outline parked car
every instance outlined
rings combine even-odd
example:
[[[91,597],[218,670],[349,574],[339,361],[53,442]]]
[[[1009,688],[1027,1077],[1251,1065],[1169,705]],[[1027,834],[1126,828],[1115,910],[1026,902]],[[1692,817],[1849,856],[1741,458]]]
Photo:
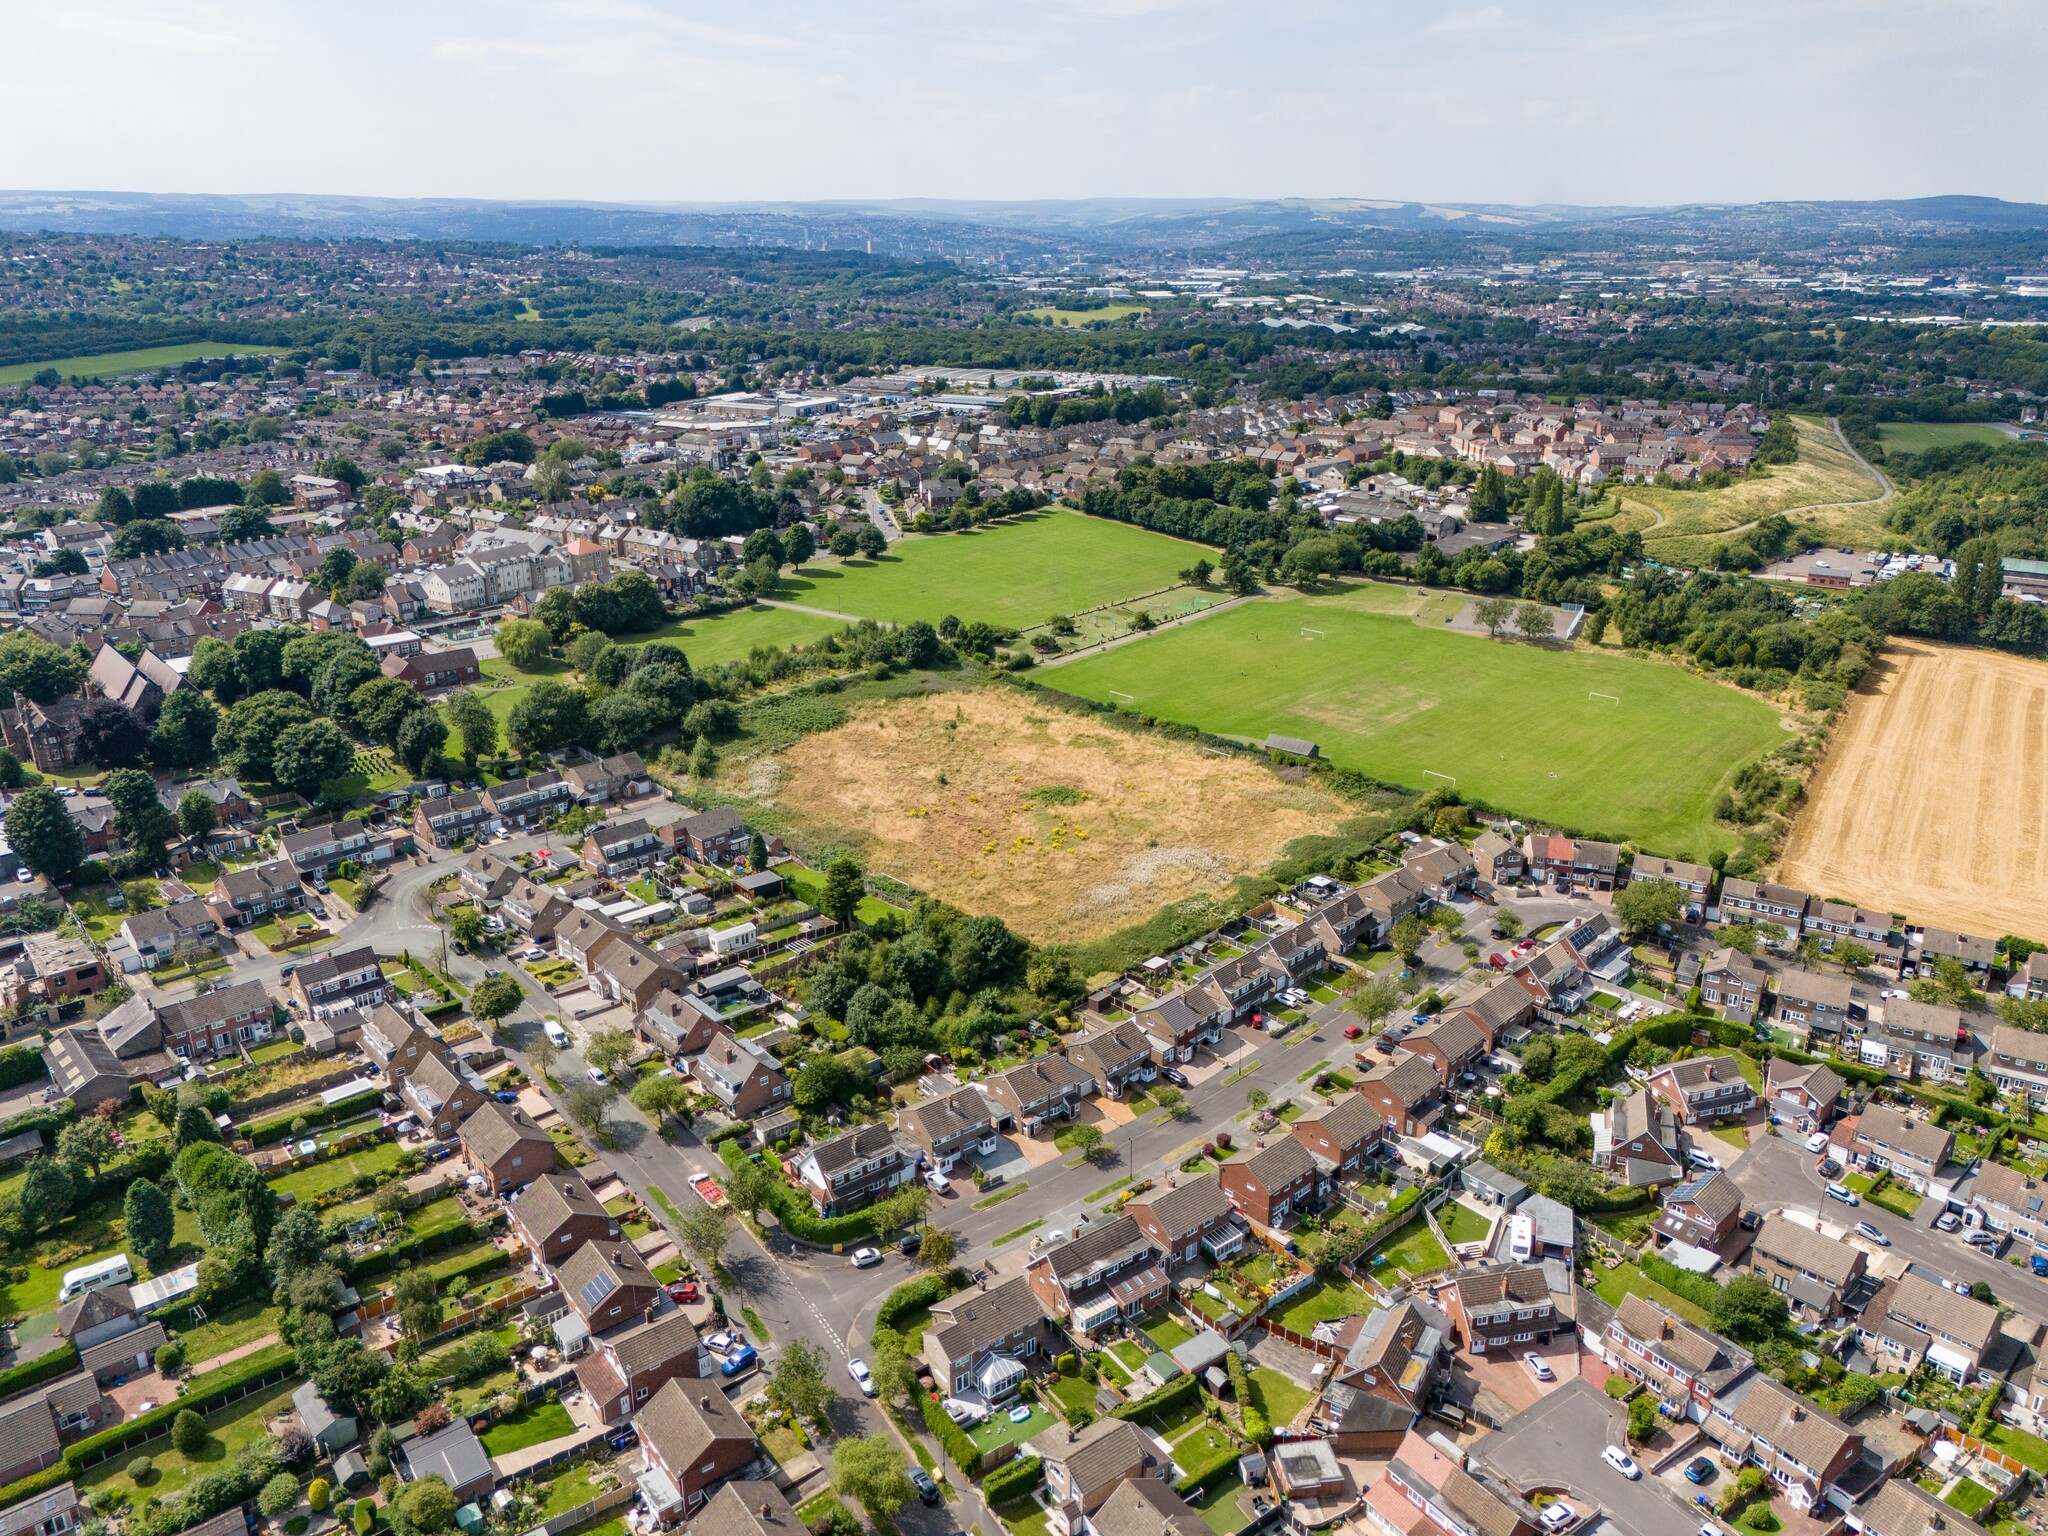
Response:
[[[1825,1187],[1825,1192],[1829,1198],[1853,1207],[1860,1205],[1860,1195],[1845,1184],[1831,1180]]]
[[[1361,1038],[1363,1034],[1362,1026],[1355,1024],[1345,1026],[1342,1033],[1344,1038],[1354,1040]]]
[[[1166,1067],[1161,1069],[1160,1075],[1169,1083],[1175,1086],[1185,1088],[1189,1085],[1189,1080],[1185,1073],[1171,1067]]]
[[[1952,1232],[1958,1229],[1961,1223],[1957,1214],[1952,1211],[1945,1211],[1937,1217],[1934,1224],[1937,1231]]]
[[[672,1300],[680,1304],[696,1303],[700,1298],[700,1290],[697,1280],[683,1280],[670,1283],[668,1293]]]
[[[1867,1221],[1862,1221],[1855,1224],[1854,1231],[1859,1236],[1882,1247],[1890,1247],[1890,1239],[1873,1224]]]
[[[851,1261],[854,1267],[862,1268],[871,1267],[882,1262],[882,1257],[878,1250],[871,1247],[862,1247],[856,1249],[851,1256]]]
[[[1825,1131],[1816,1131],[1807,1137],[1804,1145],[1807,1152],[1817,1154],[1825,1151],[1829,1144],[1829,1139]]]
[[[1720,1172],[1723,1166],[1719,1158],[1695,1148],[1690,1148],[1687,1153],[1688,1161],[1695,1167],[1710,1172]]]
[[[1488,964],[1492,969],[1502,971],[1508,968],[1509,960],[1505,953],[1496,952],[1488,957]]]
[[[1641,1475],[1640,1469],[1630,1456],[1619,1446],[1609,1445],[1602,1449],[1601,1459],[1620,1475],[1630,1480],[1638,1480]]]
[[[939,1502],[940,1494],[938,1487],[929,1474],[921,1467],[911,1467],[909,1475],[920,1501],[927,1506],[934,1506]]]
[[[1555,1374],[1552,1368],[1536,1353],[1532,1351],[1524,1353],[1523,1362],[1539,1382],[1548,1382],[1554,1380]]]
[[[744,1345],[726,1357],[720,1368],[722,1375],[729,1378],[735,1376],[752,1367],[758,1359],[757,1350],[751,1345]]]
[[[1843,1172],[1843,1166],[1839,1161],[1829,1158],[1821,1161],[1817,1166],[1817,1171],[1824,1180],[1836,1179]]]
[[[1704,1485],[1712,1481],[1716,1475],[1716,1469],[1711,1459],[1705,1456],[1697,1456],[1684,1467],[1684,1475],[1688,1481],[1696,1485]]]
[[[856,1383],[864,1397],[876,1397],[878,1390],[868,1367],[862,1360],[856,1358],[849,1361],[848,1367],[849,1373]]]
[[[608,1082],[607,1073],[595,1066],[586,1066],[586,1075],[591,1082],[602,1085]]]
[[[922,1244],[923,1236],[922,1231],[914,1230],[904,1234],[898,1244],[899,1252],[906,1256],[915,1256]]]
[[[923,1181],[929,1189],[943,1197],[951,1194],[951,1183],[947,1176],[935,1168],[926,1171]]]
[[[1540,1525],[1543,1530],[1549,1532],[1559,1532],[1571,1525],[1577,1517],[1577,1511],[1568,1503],[1561,1499],[1546,1506],[1540,1516]]]
[[[16,881],[20,883],[30,883],[33,879],[33,873],[26,867],[18,867],[15,873]]]
[[[518,1094],[515,1090],[505,1089],[495,1091],[493,1097],[497,1102],[509,1104],[517,1103]]]

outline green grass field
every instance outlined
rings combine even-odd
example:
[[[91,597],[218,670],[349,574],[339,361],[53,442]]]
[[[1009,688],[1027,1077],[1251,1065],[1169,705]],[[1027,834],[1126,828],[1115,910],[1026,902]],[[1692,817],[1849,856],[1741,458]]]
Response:
[[[1949,447],[1969,443],[2003,444],[2012,440],[1996,426],[1984,423],[1882,423],[1878,428],[1879,438],[1888,452],[1917,453],[1934,447]]]
[[[0,384],[23,384],[44,368],[54,368],[66,381],[73,377],[107,377],[228,355],[281,354],[286,348],[249,344],[201,342],[14,364],[0,367]]]
[[[1053,307],[1042,307],[1022,312],[1034,318],[1047,321],[1059,327],[1084,327],[1093,322],[1113,322],[1132,315],[1150,314],[1150,307],[1142,304],[1110,304],[1098,309],[1079,310]]]
[[[1451,775],[1462,794],[1513,813],[1583,832],[1632,839],[1653,850],[1702,858],[1734,841],[1712,818],[1714,803],[1740,766],[1782,737],[1774,710],[1760,700],[1660,664],[1623,657],[1557,652],[1442,630],[1381,612],[1384,589],[1367,585],[1345,592],[1290,601],[1252,603],[1040,673],[1042,682],[1066,692],[1259,742],[1272,732],[1314,740],[1336,765],[1419,790]]]
[[[1003,525],[965,533],[906,537],[880,560],[821,561],[784,583],[783,600],[829,611],[899,623],[922,619],[935,623],[944,615],[1020,627],[1176,585],[1177,573],[1213,549],[1062,509]]]
[[[668,624],[645,635],[637,635],[628,643],[636,645],[658,641],[678,645],[688,657],[693,668],[702,669],[746,658],[755,647],[808,645],[845,628],[844,621],[789,609],[755,606],[708,618]],[[809,597],[791,596],[792,601],[811,603]],[[801,584],[808,575],[795,578]]]

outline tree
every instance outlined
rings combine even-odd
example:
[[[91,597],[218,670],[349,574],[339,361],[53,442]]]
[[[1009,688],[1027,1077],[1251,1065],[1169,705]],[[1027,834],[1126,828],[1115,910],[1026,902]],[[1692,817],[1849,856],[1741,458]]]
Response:
[[[299,1485],[296,1478],[288,1472],[279,1472],[264,1483],[258,1495],[257,1503],[262,1514],[268,1518],[275,1519],[284,1515],[296,1505],[299,1495]]]
[[[409,717],[417,713],[430,713],[429,706],[410,685],[399,679],[380,675],[359,685],[350,696],[350,709],[357,726],[372,739],[388,746],[395,745],[398,731]]]
[[[63,799],[50,788],[38,786],[24,791],[16,797],[6,814],[5,829],[14,852],[24,865],[58,885],[68,883],[85,858],[84,838]]]
[[[97,698],[87,703],[78,738],[79,755],[109,768],[131,766],[143,758],[151,742],[151,729],[140,714],[127,706],[108,698]]]
[[[1522,920],[1512,911],[1500,911],[1494,919],[1493,927],[1499,938],[1512,940],[1521,934],[1525,926]]]
[[[280,1282],[291,1275],[326,1263],[327,1246],[318,1214],[307,1207],[295,1206],[278,1216],[265,1252],[265,1262],[275,1280]],[[403,1189],[402,1182],[385,1187]]]
[[[1165,1086],[1153,1090],[1152,1097],[1154,1106],[1163,1112],[1163,1119],[1170,1120],[1179,1118],[1187,1109],[1186,1095],[1180,1089],[1170,1086]]]
[[[177,525],[161,519],[147,519],[133,522],[119,529],[111,541],[110,559],[127,560],[184,548],[184,533]]]
[[[1711,1310],[1719,1329],[1741,1342],[1757,1344],[1776,1336],[1787,1326],[1789,1315],[1785,1299],[1760,1276],[1749,1274],[1738,1276],[1724,1284],[1715,1295]]]
[[[879,1397],[885,1401],[907,1402],[913,1400],[916,1389],[916,1363],[910,1357],[904,1337],[894,1329],[877,1329],[873,1341],[871,1372]]]
[[[630,1091],[629,1098],[659,1129],[667,1118],[674,1118],[686,1126],[690,1121],[689,1092],[679,1077],[672,1072],[643,1077]],[[738,1208],[738,1201],[732,1189],[739,1176],[728,1176],[726,1187],[729,1202]],[[765,1178],[770,1177],[757,1164],[748,1167]],[[758,1201],[742,1213],[751,1215],[762,1203]]]
[[[1477,602],[1474,607],[1475,620],[1486,627],[1493,638],[1497,638],[1501,629],[1509,622],[1514,606],[1511,600],[1498,597],[1486,597]]]
[[[1247,1091],[1245,1101],[1248,1107],[1255,1113],[1264,1108],[1270,1101],[1271,1095],[1262,1088],[1254,1086]]]
[[[285,690],[272,688],[251,695],[232,706],[219,727],[216,745],[222,759],[235,774],[246,780],[270,781],[276,779],[275,756],[280,738],[290,727],[316,719],[314,711],[304,698]]]
[[[1367,975],[1357,983],[1350,996],[1350,1010],[1365,1022],[1368,1033],[1375,1031],[1400,1005],[1402,998],[1399,983],[1394,977],[1385,975],[1373,976]]]
[[[160,1186],[148,1179],[138,1178],[129,1184],[123,1198],[123,1226],[125,1241],[145,1263],[153,1267],[170,1248],[174,1233],[175,1214],[170,1201]]]
[[[1628,1438],[1638,1444],[1646,1443],[1656,1431],[1659,1419],[1656,1399],[1648,1393],[1637,1395],[1630,1403],[1628,1410]]]
[[[1073,1127],[1065,1134],[1070,1146],[1079,1153],[1083,1161],[1093,1162],[1112,1150],[1103,1131],[1097,1126],[1090,1124],[1080,1124]]]
[[[586,1044],[584,1055],[588,1063],[609,1075],[615,1075],[631,1058],[635,1045],[634,1036],[627,1030],[617,1027],[609,1027],[592,1032]]]
[[[260,505],[245,505],[230,508],[220,518],[220,540],[225,545],[274,536],[275,527]]]
[[[83,1169],[88,1176],[96,1177],[102,1167],[114,1157],[116,1148],[112,1131],[107,1121],[96,1114],[76,1120],[58,1132],[56,1147],[57,1156],[74,1167]]]
[[[394,1280],[392,1293],[402,1335],[415,1344],[422,1344],[440,1330],[442,1307],[438,1284],[431,1271],[408,1265],[400,1270]]]
[[[450,914],[449,923],[451,935],[456,942],[466,948],[474,948],[482,943],[488,932],[486,920],[483,913],[473,906],[464,906],[456,909]]]
[[[816,555],[816,539],[811,526],[804,522],[797,522],[783,536],[784,551],[788,564],[799,567]]]
[[[153,866],[162,862],[166,846],[175,829],[174,817],[164,806],[158,794],[155,782],[148,773],[135,769],[118,769],[105,775],[101,789],[113,808],[115,827],[129,847],[135,863],[142,866]]]
[[[927,1229],[920,1242],[917,1255],[918,1263],[924,1267],[937,1270],[943,1270],[952,1264],[957,1248],[956,1238],[949,1232],[935,1227]]]
[[[1725,923],[1719,931],[1719,938],[1722,945],[1741,954],[1753,955],[1758,945],[1757,935],[1753,926],[1746,922]]]
[[[829,864],[825,872],[825,881],[817,901],[818,912],[836,923],[850,922],[865,892],[860,866],[852,858],[842,856]]]
[[[218,1143],[220,1139],[219,1129],[212,1115],[203,1104],[194,1101],[180,1102],[173,1124],[173,1141],[180,1150],[200,1142]]]
[[[729,1209],[705,1205],[681,1217],[678,1223],[678,1232],[685,1246],[714,1274],[722,1274],[725,1250],[730,1238]]]
[[[431,709],[421,709],[407,716],[397,731],[394,746],[398,758],[416,778],[424,778],[439,763],[448,738],[448,727],[437,712]]]
[[[620,1096],[617,1086],[608,1079],[603,1084],[584,1079],[571,1084],[565,1095],[570,1113],[577,1119],[597,1131],[602,1139],[610,1134],[606,1118],[612,1104]]]
[[[494,754],[498,749],[499,731],[496,717],[480,697],[467,688],[455,692],[444,701],[443,708],[448,720],[460,737],[464,759],[472,769],[479,758]]]
[[[548,752],[580,740],[588,729],[588,698],[581,690],[548,678],[534,684],[512,708],[507,724],[507,733],[513,747],[524,754]]]
[[[1875,961],[1875,955],[1868,947],[1852,941],[1836,944],[1832,956],[1845,972],[1862,971]]]
[[[207,1444],[209,1436],[204,1420],[198,1413],[189,1408],[178,1413],[174,1418],[171,1430],[171,1439],[174,1447],[180,1454],[189,1458],[197,1455]]]
[[[829,1412],[837,1397],[827,1378],[825,1358],[819,1346],[807,1339],[797,1338],[783,1346],[767,1388],[771,1403],[780,1409],[803,1418],[821,1433],[829,1432]]]
[[[545,1080],[550,1080],[551,1065],[557,1051],[544,1031],[535,1035],[525,1046],[525,1051],[535,1073]]]
[[[914,1496],[903,1453],[893,1440],[875,1436],[848,1438],[835,1447],[832,1464],[832,1486],[838,1494],[858,1501],[874,1520],[892,1515]]]
[[[506,660],[522,670],[532,671],[547,660],[554,638],[547,625],[535,619],[511,618],[501,623],[496,632],[495,641],[499,654]]]
[[[473,988],[470,1000],[471,1012],[477,1018],[489,1024],[495,1024],[516,1011],[524,1000],[523,990],[516,980],[508,976],[485,978]]]
[[[273,755],[276,780],[311,801],[319,795],[322,785],[347,773],[354,762],[354,748],[339,726],[328,719],[314,719],[291,726],[278,737]]]
[[[429,1474],[405,1485],[394,1502],[394,1512],[416,1536],[435,1536],[455,1525],[456,1501],[453,1493],[439,1475]]]
[[[1515,616],[1516,627],[1525,638],[1532,641],[1552,635],[1554,631],[1553,619],[1549,610],[1541,603],[1529,602],[1518,606]]]
[[[186,792],[179,800],[177,814],[180,831],[189,839],[200,841],[217,828],[218,814],[214,801],[202,790],[194,789]]]
[[[1638,937],[1656,933],[1659,929],[1678,920],[1685,907],[1685,892],[1674,882],[1662,877],[1633,881],[1614,893],[1612,900],[1613,912],[1627,933]]]
[[[1399,956],[1405,968],[1413,969],[1428,930],[1424,920],[1411,911],[1397,919],[1392,925],[1389,936],[1390,947]]]

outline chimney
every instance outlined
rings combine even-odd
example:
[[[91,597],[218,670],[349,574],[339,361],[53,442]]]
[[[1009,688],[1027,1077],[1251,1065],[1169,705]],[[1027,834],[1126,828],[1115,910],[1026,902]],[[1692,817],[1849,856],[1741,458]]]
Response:
[[[771,1518],[771,1512],[769,1504],[764,1501],[759,1507],[759,1517],[765,1522]]]
[[[1794,1403],[1791,1412],[1791,1417],[1796,1422],[1802,1422],[1806,1415],[1806,1411],[1802,1403]]]
[[[1660,1325],[1660,1338],[1667,1340],[1675,1338],[1675,1326],[1671,1318],[1667,1316],[1662,1319]]]
[[[709,1412],[710,1399],[708,1395],[700,1395],[700,1410]]]

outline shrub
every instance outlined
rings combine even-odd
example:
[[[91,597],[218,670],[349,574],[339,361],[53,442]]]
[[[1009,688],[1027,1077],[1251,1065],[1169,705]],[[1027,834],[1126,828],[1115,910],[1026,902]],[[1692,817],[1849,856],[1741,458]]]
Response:
[[[1025,1498],[1036,1486],[1042,1477],[1042,1462],[1035,1456],[1024,1455],[989,1473],[983,1480],[982,1490],[985,1501],[994,1506]]]
[[[367,1498],[356,1502],[353,1519],[354,1528],[358,1536],[367,1536],[375,1524],[376,1515],[374,1503]]]
[[[1143,1397],[1120,1405],[1112,1411],[1112,1416],[1135,1421],[1154,1419],[1180,1407],[1197,1393],[1199,1383],[1193,1375],[1183,1375]]]
[[[147,1455],[141,1455],[132,1459],[125,1469],[130,1479],[138,1484],[146,1482],[155,1471],[153,1459]]]
[[[257,1499],[259,1509],[266,1517],[275,1518],[294,1508],[299,1496],[299,1486],[295,1478],[289,1473],[279,1473],[263,1484]]]
[[[1070,1377],[1076,1375],[1078,1370],[1078,1364],[1077,1357],[1072,1353],[1063,1353],[1056,1358],[1055,1366],[1060,1375]]]
[[[317,1512],[327,1509],[331,1494],[331,1486],[325,1479],[315,1478],[308,1488],[308,1500],[311,1508]]]
[[[157,1348],[152,1361],[157,1371],[165,1375],[173,1375],[184,1365],[185,1351],[183,1344],[175,1340],[170,1340]]]
[[[179,1412],[172,1423],[171,1437],[174,1448],[187,1457],[195,1456],[206,1444],[209,1436],[204,1420],[198,1413],[188,1408]]]

